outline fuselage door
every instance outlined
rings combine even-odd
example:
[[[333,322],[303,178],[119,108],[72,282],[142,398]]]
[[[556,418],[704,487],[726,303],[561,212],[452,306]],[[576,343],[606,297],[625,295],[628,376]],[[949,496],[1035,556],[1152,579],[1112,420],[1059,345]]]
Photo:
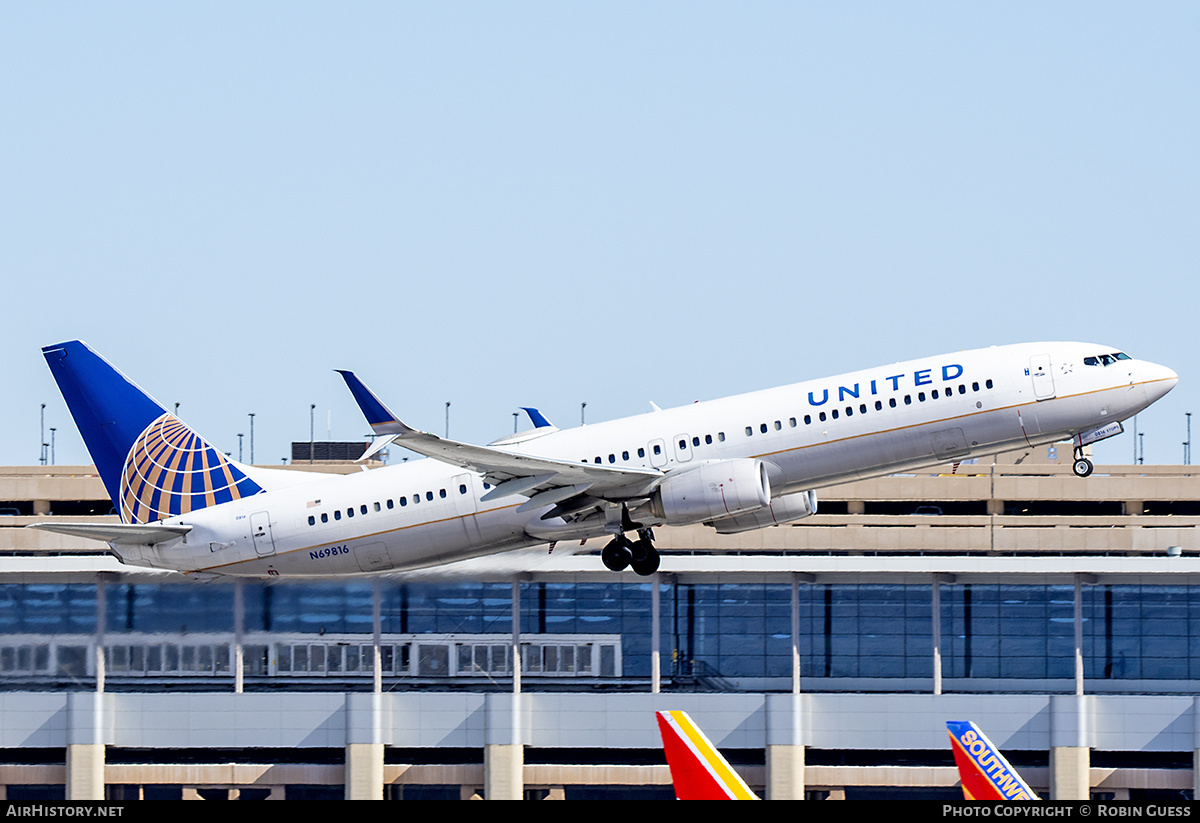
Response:
[[[656,439],[649,442],[647,448],[650,460],[652,466],[659,467],[666,465],[668,458],[664,441],[660,439]]]
[[[251,534],[256,552],[259,556],[273,555],[275,551],[269,513],[264,511],[251,514],[250,519]]]
[[[676,460],[681,463],[690,461],[692,458],[692,450],[689,435],[685,433],[675,435],[672,441],[672,445],[674,449]]]
[[[1049,399],[1055,397],[1055,390],[1051,368],[1050,355],[1036,355],[1030,358],[1029,372],[1031,379],[1035,398],[1039,400]]]
[[[467,541],[471,545],[477,545],[481,543],[482,539],[477,518],[473,516],[478,512],[478,507],[474,484],[476,480],[475,476],[468,474],[461,474],[452,477],[450,492],[453,499],[456,513],[459,517],[464,529]]]

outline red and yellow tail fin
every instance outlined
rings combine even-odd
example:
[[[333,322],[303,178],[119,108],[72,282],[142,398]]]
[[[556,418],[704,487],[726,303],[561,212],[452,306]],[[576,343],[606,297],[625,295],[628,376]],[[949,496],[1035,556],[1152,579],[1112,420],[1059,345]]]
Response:
[[[972,721],[947,721],[948,731],[965,798],[969,800],[1000,801],[1040,800],[1039,796],[1026,784],[999,751]]]
[[[754,800],[759,799],[684,711],[661,711],[656,714],[677,799],[684,800],[706,800],[729,799]]]

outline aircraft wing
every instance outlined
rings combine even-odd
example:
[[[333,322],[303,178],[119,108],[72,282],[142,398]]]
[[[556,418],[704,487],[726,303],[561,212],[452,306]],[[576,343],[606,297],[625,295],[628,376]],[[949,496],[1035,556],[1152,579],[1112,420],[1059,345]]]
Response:
[[[485,446],[479,446],[446,439],[413,429],[393,436],[393,441],[417,453],[479,473],[496,488],[484,496],[484,501],[516,493],[576,487],[576,494],[585,491],[595,497],[611,500],[633,499],[649,495],[665,475],[658,470],[626,467],[619,468],[526,455]]]
[[[562,502],[586,494],[593,498],[615,501],[631,500],[648,496],[665,475],[656,469],[617,467],[571,462],[522,454],[488,446],[480,446],[452,440],[414,429],[401,421],[351,372],[339,370],[377,437],[368,450],[368,456],[392,441],[419,454],[481,474],[494,487],[480,499],[484,502],[516,494],[531,498],[520,508],[525,510]]]
[[[191,525],[134,524],[63,523],[35,523],[26,527],[92,539],[120,545],[148,545],[172,541],[181,538],[193,529]]]
[[[677,800],[755,800],[759,799],[684,711],[657,711],[657,718]]]

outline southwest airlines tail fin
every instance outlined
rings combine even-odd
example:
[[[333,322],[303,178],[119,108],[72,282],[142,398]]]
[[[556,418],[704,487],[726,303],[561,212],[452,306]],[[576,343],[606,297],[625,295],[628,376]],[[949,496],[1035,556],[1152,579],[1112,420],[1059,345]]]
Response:
[[[661,711],[656,714],[677,800],[759,799],[711,743],[684,711]]]
[[[1002,801],[1040,800],[1039,796],[1026,784],[998,750],[972,721],[947,721],[948,731],[965,798],[969,800]]]
[[[42,351],[116,509],[124,523],[143,524],[255,494],[263,489],[242,470],[246,467],[229,460],[80,340],[45,347]]]

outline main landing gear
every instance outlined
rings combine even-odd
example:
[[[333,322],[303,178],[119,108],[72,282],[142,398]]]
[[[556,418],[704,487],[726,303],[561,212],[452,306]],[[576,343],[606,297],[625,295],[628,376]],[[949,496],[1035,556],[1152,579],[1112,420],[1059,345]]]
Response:
[[[1083,448],[1078,446],[1074,450],[1074,457],[1073,470],[1076,475],[1080,477],[1087,477],[1092,474],[1094,467],[1092,461],[1083,455]]]
[[[644,529],[638,532],[638,539],[632,541],[622,533],[618,535],[606,545],[602,552],[602,561],[609,570],[619,572],[630,566],[639,576],[648,576],[653,574],[659,569],[660,557],[652,542],[653,535],[649,529]]]

